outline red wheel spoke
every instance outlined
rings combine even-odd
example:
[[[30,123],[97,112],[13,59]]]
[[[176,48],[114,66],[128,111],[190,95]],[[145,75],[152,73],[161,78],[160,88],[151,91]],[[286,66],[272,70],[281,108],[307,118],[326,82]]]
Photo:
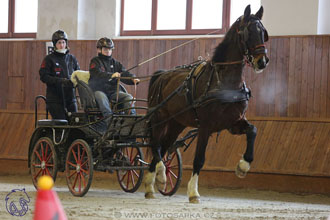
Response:
[[[125,150],[126,154],[126,155],[129,159],[130,154],[129,153],[128,148],[123,149]]]
[[[138,151],[133,158],[132,156],[130,162],[132,165],[134,163],[134,159],[137,157],[138,153]]]
[[[69,179],[71,179],[71,177],[75,174],[77,173],[74,171],[73,171],[71,175],[68,176]]]
[[[34,174],[34,179],[36,180],[39,175],[42,171],[42,170],[41,168],[35,176]]]
[[[85,148],[84,148],[80,158],[80,163],[82,163],[83,158],[84,160],[85,152],[86,152]]]
[[[171,170],[169,170],[170,174],[171,174],[177,179],[178,179],[177,175]]]
[[[176,155],[176,153],[173,153],[170,160],[169,159],[168,164],[171,164]]]
[[[72,155],[73,155],[76,162],[77,163],[78,163],[78,159],[77,158],[73,148],[72,148],[71,152],[72,150]]]
[[[44,150],[44,146],[43,143],[45,142],[41,142],[41,148],[40,146],[41,150],[41,154],[42,160],[45,160]]]
[[[133,188],[135,185],[135,181],[132,170],[130,173],[130,175],[132,180]]]
[[[79,194],[80,192],[81,194],[81,175],[77,174],[79,175],[77,175],[79,180],[78,181]]]
[[[173,183],[172,176],[169,175],[169,178],[172,189],[173,189],[174,185]]]
[[[127,189],[129,187],[129,183],[130,175],[130,171],[128,169],[128,173],[127,171],[128,175],[127,176]]]
[[[54,167],[54,164],[45,164],[46,167]]]
[[[50,173],[48,168],[46,167],[45,169],[48,175],[52,177],[51,173]]]
[[[80,171],[81,171],[88,175],[89,174],[87,170],[85,170],[81,167],[80,166]]]
[[[126,176],[128,172],[126,172],[122,177],[120,180],[121,183],[125,177]]]
[[[82,167],[86,165],[87,162],[88,164],[88,159],[86,159],[86,161],[81,164],[81,168]]]
[[[77,144],[77,148],[78,156],[77,157],[78,161],[76,162],[80,163],[81,162],[80,151],[80,146],[81,145]]]
[[[136,171],[137,170],[132,170],[132,171],[133,172],[138,179],[139,175]]]
[[[46,164],[52,156],[53,154],[51,151],[46,160]]]
[[[41,164],[32,164],[32,166],[36,167],[37,165],[39,169],[41,166]]]
[[[130,153],[129,158],[132,163],[132,159],[135,157],[132,157],[134,148],[132,146]]]
[[[38,151],[35,151],[35,153],[39,159],[41,163],[43,160],[41,158],[41,157]]]
[[[77,174],[75,178],[74,183],[72,189],[74,190],[77,182],[78,176],[78,174],[76,173],[74,174]]]
[[[77,167],[77,165],[72,163],[69,161],[67,161],[67,165],[68,164],[74,167]]]
[[[82,173],[80,173],[80,177],[82,180],[84,187],[85,189],[86,186],[85,179]]]
[[[47,143],[46,147],[45,156],[49,155],[48,154],[48,151],[49,145]],[[47,161],[47,160],[46,159],[46,161]]]

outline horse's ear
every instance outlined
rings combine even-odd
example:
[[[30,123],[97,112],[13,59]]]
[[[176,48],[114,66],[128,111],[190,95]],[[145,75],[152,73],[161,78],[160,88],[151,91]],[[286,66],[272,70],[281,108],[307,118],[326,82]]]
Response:
[[[263,15],[263,10],[264,12],[263,7],[264,6],[261,6],[257,13],[254,15],[257,17],[261,20]]]
[[[251,13],[251,8],[249,4],[245,9],[244,14],[244,21],[247,22]]]

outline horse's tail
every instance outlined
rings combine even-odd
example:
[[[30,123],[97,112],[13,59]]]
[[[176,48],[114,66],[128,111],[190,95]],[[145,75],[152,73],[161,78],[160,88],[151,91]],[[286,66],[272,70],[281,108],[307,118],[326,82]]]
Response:
[[[160,75],[162,75],[162,73],[166,71],[163,70],[159,70],[155,72],[151,78],[149,84],[149,89],[148,89],[150,93],[150,89],[155,81],[157,80]]]

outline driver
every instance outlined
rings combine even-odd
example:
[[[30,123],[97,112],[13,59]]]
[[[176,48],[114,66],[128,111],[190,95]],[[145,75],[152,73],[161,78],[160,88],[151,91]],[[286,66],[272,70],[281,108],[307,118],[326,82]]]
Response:
[[[98,56],[94,57],[91,61],[89,70],[90,74],[89,85],[94,92],[96,100],[102,113],[105,117],[110,115],[112,112],[109,104],[109,100],[116,101],[117,97],[117,83],[118,77],[135,77],[135,75],[131,73],[126,71],[125,67],[118,61],[112,57],[112,52],[114,48],[114,44],[112,40],[106,37],[103,37],[97,41],[97,48]],[[132,107],[132,103],[128,101],[134,98],[129,94],[121,91],[119,91],[118,98],[118,103],[124,102],[122,108],[125,109]],[[140,80],[135,78],[136,79],[119,79],[124,83],[130,85],[139,84]],[[131,114],[136,114],[135,109],[131,109]]]

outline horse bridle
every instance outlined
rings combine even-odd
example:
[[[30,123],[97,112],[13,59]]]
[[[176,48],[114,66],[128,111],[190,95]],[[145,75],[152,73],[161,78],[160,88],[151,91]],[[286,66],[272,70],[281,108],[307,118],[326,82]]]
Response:
[[[237,32],[239,35],[240,40],[242,47],[243,53],[246,58],[248,64],[253,65],[254,55],[262,54],[266,54],[267,52],[266,46],[264,42],[268,42],[268,33],[266,29],[264,27],[260,19],[255,16],[251,15],[253,21],[249,21],[246,25],[240,25],[238,29],[237,27]],[[261,28],[261,35],[264,34],[261,38],[263,42],[262,44],[259,44],[251,48],[249,48],[247,44],[249,36],[249,32],[248,28],[251,24],[255,24]],[[240,24],[242,23],[243,16],[236,21]]]

